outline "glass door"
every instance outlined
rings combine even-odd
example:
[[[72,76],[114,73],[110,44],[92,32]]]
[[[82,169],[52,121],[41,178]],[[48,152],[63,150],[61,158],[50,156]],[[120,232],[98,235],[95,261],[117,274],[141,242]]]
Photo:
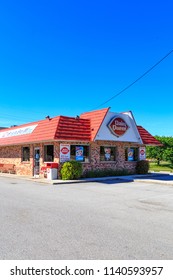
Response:
[[[35,148],[34,151],[34,177],[39,177],[40,169],[40,148]]]

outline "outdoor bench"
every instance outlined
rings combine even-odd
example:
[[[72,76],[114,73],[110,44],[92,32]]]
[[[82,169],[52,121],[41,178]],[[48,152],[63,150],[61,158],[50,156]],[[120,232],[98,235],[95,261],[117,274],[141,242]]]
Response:
[[[0,163],[0,172],[4,173],[8,173],[15,174],[15,165],[13,164],[4,164]]]

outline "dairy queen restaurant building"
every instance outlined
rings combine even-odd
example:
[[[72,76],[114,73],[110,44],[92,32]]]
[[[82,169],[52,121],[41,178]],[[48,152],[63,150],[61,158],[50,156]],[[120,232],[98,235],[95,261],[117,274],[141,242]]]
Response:
[[[43,120],[38,121],[0,130],[0,172],[12,173],[34,177],[46,177],[52,179],[57,179],[58,175],[63,162],[73,160],[82,162],[83,173],[90,170],[98,170],[110,168],[116,170],[127,170],[131,172],[135,172],[136,162],[146,158],[145,151],[146,145],[161,145],[145,128],[138,126],[131,111],[120,113],[111,112],[109,108],[99,110],[83,113],[79,116],[74,117],[62,116],[58,116],[52,118],[48,116]],[[50,177],[47,174],[52,170],[56,171]]]

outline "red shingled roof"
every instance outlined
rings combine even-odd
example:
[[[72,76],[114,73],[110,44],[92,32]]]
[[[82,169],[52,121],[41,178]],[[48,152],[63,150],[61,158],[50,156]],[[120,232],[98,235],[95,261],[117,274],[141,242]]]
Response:
[[[98,110],[84,113],[79,116],[83,119],[90,119],[91,123],[91,139],[93,142],[95,138],[99,129],[101,126],[106,115],[110,108],[106,108],[104,109]]]
[[[66,140],[71,140],[86,141],[90,141],[91,139],[90,120],[88,119],[82,119],[78,117],[76,118],[61,116],[60,117],[59,122],[55,135],[55,139]]]
[[[143,144],[148,145],[158,146],[162,146],[162,144],[154,137],[146,130],[141,126],[137,126],[140,136],[143,142]]]
[[[50,141],[59,140],[87,141],[87,142],[94,140],[108,112],[109,108],[98,110],[81,114],[81,116],[76,118],[63,116],[59,116],[52,118],[48,118],[43,120],[22,125],[11,128],[1,130],[0,135],[0,146],[15,145],[19,144],[36,143]],[[161,143],[157,140],[147,131],[141,126],[137,126],[138,130],[144,145],[161,145]],[[7,137],[2,137],[2,133],[9,132],[13,132],[23,128],[23,129],[34,125],[36,126],[31,133],[27,134],[18,135]]]
[[[41,121],[29,123],[11,128],[7,129],[3,129],[2,132],[3,133],[11,131],[11,132],[21,128],[24,128],[30,126],[37,125],[33,132],[29,134],[25,134],[11,137],[0,138],[0,145],[2,146],[9,145],[13,145],[27,143],[33,143],[45,141],[53,140],[54,138],[57,127],[59,121],[59,117],[57,117],[50,119],[46,119]]]
[[[87,141],[91,141],[90,124],[90,120],[60,116],[40,121],[26,124],[7,129],[3,129],[2,132],[6,132],[13,131],[30,126],[37,125],[33,132],[29,134],[25,134],[16,136],[0,138],[0,146],[12,145],[28,143],[37,143],[45,141],[62,140],[70,140]]]

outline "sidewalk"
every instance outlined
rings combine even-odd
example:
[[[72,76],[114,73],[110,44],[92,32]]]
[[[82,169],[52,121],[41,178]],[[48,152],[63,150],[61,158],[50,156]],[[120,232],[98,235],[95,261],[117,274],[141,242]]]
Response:
[[[86,183],[84,182],[103,182],[108,180],[126,182],[143,182],[147,183],[164,184],[173,186],[173,173],[157,172],[152,172],[145,175],[138,175],[118,176],[105,177],[97,178],[88,178],[76,180],[59,180],[61,179],[54,180],[50,180],[42,178],[36,178],[32,177],[15,175],[15,174],[0,173],[0,177],[4,177],[16,179],[27,180],[34,182],[48,184],[54,185],[61,184]]]

